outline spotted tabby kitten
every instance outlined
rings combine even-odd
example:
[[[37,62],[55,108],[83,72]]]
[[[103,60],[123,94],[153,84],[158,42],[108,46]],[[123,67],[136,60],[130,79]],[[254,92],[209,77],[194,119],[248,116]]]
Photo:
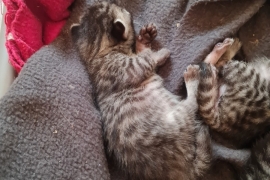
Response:
[[[270,68],[270,60],[266,58],[259,58],[253,62],[247,63],[239,61],[230,61],[242,45],[237,38],[235,40],[227,38],[223,43],[218,43],[211,54],[205,59],[205,63],[202,63],[201,79],[199,85],[198,96],[199,112],[200,114],[213,131],[217,131],[224,137],[233,141],[235,147],[238,148],[245,147],[260,135],[268,131],[270,127],[270,76],[269,72]]]
[[[107,144],[107,149],[109,154],[115,157],[120,166],[127,171],[131,179],[161,180],[196,179],[202,175],[208,168],[210,161],[209,135],[206,127],[201,125],[199,121],[196,121],[196,114],[198,107],[196,98],[198,82],[198,66],[188,66],[187,70],[184,74],[188,95],[187,100],[181,100],[163,87],[163,79],[155,73],[156,67],[163,64],[171,53],[166,49],[162,49],[156,52],[151,51],[150,45],[156,34],[155,26],[150,24],[142,29],[137,40],[137,54],[135,54],[135,37],[131,15],[124,9],[113,4],[103,3],[99,3],[87,9],[86,13],[82,18],[80,24],[73,26],[71,30],[74,42],[82,58],[86,64],[95,90],[97,104],[100,110],[102,118],[104,131],[104,137]]]
[[[259,58],[249,63],[238,61],[230,61],[240,48],[241,44],[238,39],[233,40],[226,38],[223,43],[218,43],[213,50],[207,57],[200,67],[202,68],[198,93],[199,112],[211,129],[220,133],[226,138],[233,142],[234,147],[238,148],[255,141],[252,141],[265,133],[269,134],[256,141],[251,150],[251,155],[245,166],[244,165],[240,173],[240,179],[250,179],[254,180],[265,179],[270,179],[270,136],[269,132],[270,124],[270,100],[269,96],[270,92],[270,76],[268,71],[270,70],[270,60],[267,58]]]

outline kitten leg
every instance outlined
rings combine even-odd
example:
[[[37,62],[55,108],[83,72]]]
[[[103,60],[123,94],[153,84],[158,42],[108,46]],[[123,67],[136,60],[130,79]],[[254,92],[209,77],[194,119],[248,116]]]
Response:
[[[194,96],[196,99],[197,93],[197,92],[199,81],[199,77],[200,67],[197,65],[189,65],[184,73],[184,78],[186,85],[187,92],[188,98]]]
[[[228,49],[233,43],[235,41],[231,38],[227,38],[221,43],[217,43],[214,47],[212,51],[208,54],[204,61],[205,63],[209,63],[215,65]]]
[[[241,47],[242,44],[241,43],[238,38],[233,39],[231,38],[227,38],[221,43],[217,43],[214,48],[211,52],[205,59],[204,61],[205,63],[209,63],[214,65],[218,68],[222,67],[225,64],[232,59]]]
[[[170,51],[168,49],[164,48],[162,48],[162,49],[156,52],[152,52],[150,55],[151,58],[155,61],[157,66],[160,66],[164,64],[169,57],[170,55]]]
[[[208,128],[206,125],[202,125],[197,129],[196,133],[195,140],[196,145],[195,158],[193,162],[195,173],[198,177],[202,176],[206,171],[209,167],[211,162],[211,152],[210,137]],[[198,65],[189,65],[184,73],[184,78],[186,85],[187,93],[187,97],[185,100],[181,101],[181,106],[184,107],[188,110],[189,114],[188,116],[195,118],[198,109],[198,105],[196,97],[197,97],[197,88],[198,90],[199,79],[200,69]]]
[[[222,43],[218,43],[214,48],[210,54],[209,54],[201,65],[200,81],[199,85],[198,96],[199,114],[203,117],[204,121],[213,129],[218,129],[222,123],[220,119],[220,113],[218,107],[219,89],[218,85],[217,72],[215,65],[219,67],[223,65],[232,58],[241,46],[241,44],[238,39],[234,40],[230,38],[226,38]],[[205,64],[209,62],[211,64]]]
[[[228,148],[220,144],[216,143],[212,141],[212,151],[213,159],[221,159],[229,162],[236,165],[240,166],[240,167],[245,165],[249,159],[251,154],[251,150],[249,149],[234,149]]]
[[[152,23],[149,24],[143,27],[142,28],[136,40],[136,53],[142,52],[144,49],[149,48],[151,49],[151,43],[155,38],[157,35],[157,33],[156,26]]]
[[[165,63],[165,62],[168,58],[170,56],[170,52],[169,50],[164,48],[156,52],[152,52],[151,49],[151,43],[155,38],[157,36],[157,32],[156,27],[153,23],[150,23],[142,28],[140,31],[138,38],[137,36],[136,45],[136,51],[137,53],[146,54],[150,55],[151,59],[153,59],[155,62],[157,66],[159,66]]]
[[[205,173],[205,170],[209,168],[211,164],[212,157],[211,140],[208,127],[205,125],[201,125],[199,129],[198,128],[198,132],[196,135],[196,155],[194,161],[194,165],[196,174],[200,177],[201,176]]]
[[[241,47],[242,44],[238,38],[235,38],[230,46],[229,45],[226,51],[220,58],[216,64],[215,66],[218,68],[219,68],[223,66],[234,57]]]

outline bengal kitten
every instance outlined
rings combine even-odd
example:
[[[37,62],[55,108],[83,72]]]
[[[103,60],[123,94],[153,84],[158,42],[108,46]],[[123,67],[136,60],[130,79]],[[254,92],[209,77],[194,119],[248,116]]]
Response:
[[[198,89],[198,95],[199,113],[203,118],[207,125],[209,125],[212,130],[220,133],[225,138],[230,140],[236,148],[241,148],[246,146],[251,143],[255,139],[269,130],[270,126],[270,76],[269,72],[270,68],[270,60],[266,58],[259,58],[250,63],[235,60],[231,61],[233,57],[240,48],[241,44],[238,39],[234,39],[226,38],[223,43],[217,44],[213,50],[201,65],[200,82]]]
[[[82,59],[86,64],[95,92],[97,105],[101,113],[104,132],[104,136],[107,146],[107,152],[116,159],[122,169],[126,170],[129,175],[129,179],[163,180],[196,179],[204,174],[209,167],[211,156],[210,141],[208,129],[195,119],[198,108],[196,96],[197,94],[197,87],[199,82],[198,65],[188,66],[184,76],[188,96],[184,101],[164,88],[162,78],[155,71],[156,67],[162,65],[170,55],[169,50],[164,49],[154,52],[149,48],[152,40],[156,37],[156,29],[154,25],[150,24],[142,29],[137,40],[137,55],[135,52],[135,46],[136,42],[134,32],[132,17],[126,10],[115,5],[102,2],[88,8],[80,23],[73,26],[71,30],[74,43]]]

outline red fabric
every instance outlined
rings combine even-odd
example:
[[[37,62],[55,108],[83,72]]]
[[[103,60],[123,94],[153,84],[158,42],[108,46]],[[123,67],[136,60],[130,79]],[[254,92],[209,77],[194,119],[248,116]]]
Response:
[[[66,20],[69,16],[68,8],[74,0],[7,0],[3,0],[3,1],[7,8],[7,11],[5,16],[6,30],[6,45],[9,56],[9,60],[18,74],[27,60],[30,56],[44,45],[51,43],[58,35],[64,25]]]

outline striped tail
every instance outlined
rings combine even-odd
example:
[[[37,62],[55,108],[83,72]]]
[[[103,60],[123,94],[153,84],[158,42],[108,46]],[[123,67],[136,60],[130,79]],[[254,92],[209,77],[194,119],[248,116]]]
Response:
[[[201,70],[200,73],[200,80],[198,88],[198,97],[199,113],[202,117],[203,118],[205,123],[214,129],[217,129],[220,125],[218,110],[217,104],[219,95],[218,82],[217,75],[217,71],[215,67],[213,65],[202,62],[200,65]]]

